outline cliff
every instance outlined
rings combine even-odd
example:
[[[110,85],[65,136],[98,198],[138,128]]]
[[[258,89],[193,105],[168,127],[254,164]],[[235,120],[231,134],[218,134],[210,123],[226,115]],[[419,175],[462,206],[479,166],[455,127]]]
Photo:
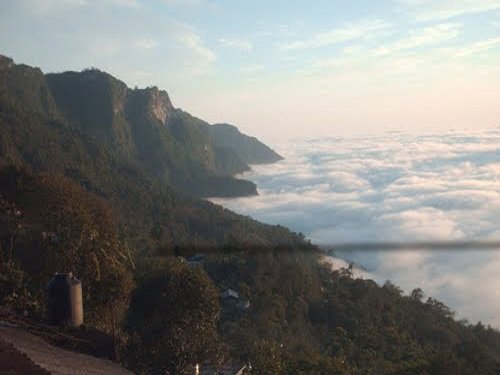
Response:
[[[71,72],[44,74],[40,69],[14,63],[11,59],[0,55],[0,94],[3,100],[36,114],[42,118],[58,121],[100,144],[116,158],[135,165],[164,182],[185,193],[197,196],[241,196],[257,194],[255,184],[231,176],[251,169],[249,164],[275,161],[280,159],[279,155],[253,137],[246,136],[231,126],[212,125],[180,109],[174,107],[167,92],[154,87],[130,89],[125,83],[105,72],[95,69],[88,69],[81,72]],[[4,144],[5,148],[16,149],[12,144]]]

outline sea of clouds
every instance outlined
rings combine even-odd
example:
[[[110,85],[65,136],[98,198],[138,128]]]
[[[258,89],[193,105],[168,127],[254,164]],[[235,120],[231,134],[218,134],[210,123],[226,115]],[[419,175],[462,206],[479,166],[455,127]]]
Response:
[[[419,135],[396,132],[386,133],[381,136],[320,138],[277,144],[275,149],[286,158],[276,164],[256,166],[243,177],[253,181],[258,185],[259,197],[213,200],[239,213],[245,214],[267,223],[280,224],[303,233],[315,243],[326,245],[372,242],[391,242],[468,241],[472,240],[489,241],[500,239],[500,128],[487,131],[453,131],[443,134],[431,134]],[[334,266],[342,265],[344,260],[352,261],[367,269],[357,274],[382,282],[390,279],[407,292],[416,287],[422,288],[427,296],[440,299],[456,311],[459,318],[469,318],[471,322],[480,321],[500,328],[500,249],[437,250],[430,248],[414,250],[403,248],[389,251],[346,250],[336,253],[340,259],[330,259]]]

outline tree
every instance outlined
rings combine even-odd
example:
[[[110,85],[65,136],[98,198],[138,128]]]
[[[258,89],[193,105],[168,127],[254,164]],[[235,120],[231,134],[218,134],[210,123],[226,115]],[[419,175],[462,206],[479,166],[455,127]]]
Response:
[[[418,301],[422,301],[424,295],[423,291],[419,288],[415,288],[411,293],[411,298],[414,300]]]
[[[285,374],[285,360],[283,352],[283,345],[277,342],[264,339],[254,343],[252,350],[251,358],[252,374],[273,375]]]
[[[22,231],[24,226],[21,210],[13,203],[8,200],[0,193],[0,263],[11,263],[13,259],[14,246],[17,238]]]
[[[446,352],[440,352],[434,356],[430,362],[429,367],[429,373],[437,375],[460,375],[461,371],[460,369],[460,365],[456,357],[452,353]]]
[[[109,206],[100,198],[86,191],[74,182],[60,175],[47,174],[33,175],[25,170],[14,168],[6,168],[0,171],[0,192],[5,200],[22,213],[22,222],[23,236],[16,235],[15,251],[8,250],[7,256],[17,263],[29,280],[29,288],[43,306],[43,291],[48,280],[57,272],[73,272],[82,282],[86,322],[108,332],[115,331],[133,286],[131,271],[133,264],[128,248],[120,239],[113,214]],[[14,215],[6,224],[2,224],[0,233],[8,232],[4,237],[12,237],[13,228],[18,228],[19,215]]]
[[[24,227],[21,210],[18,209],[16,205],[8,200],[0,193],[0,306],[6,306],[18,312],[25,313],[31,305],[30,301],[31,297],[29,293],[26,289],[26,276],[23,270],[15,259],[14,249],[16,244],[16,240],[22,232]]]
[[[130,356],[131,366],[137,369],[148,370],[155,369],[171,374],[190,374],[196,364],[217,364],[220,352],[217,323],[220,312],[219,292],[207,274],[200,267],[191,267],[179,260],[171,259],[147,265],[147,270],[141,278],[132,297],[127,322],[128,331],[131,335]]]

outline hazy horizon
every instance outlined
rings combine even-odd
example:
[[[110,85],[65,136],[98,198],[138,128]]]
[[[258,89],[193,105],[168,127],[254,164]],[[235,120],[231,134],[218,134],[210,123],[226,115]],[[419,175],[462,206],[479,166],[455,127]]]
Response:
[[[131,86],[156,85],[168,91],[174,104],[207,121],[233,123],[246,132],[266,140],[277,138],[375,133],[391,130],[438,130],[491,127],[498,126],[500,87],[500,2],[496,0],[387,0],[374,3],[366,0],[350,2],[335,1],[295,2],[246,2],[217,0],[163,0],[153,1],[131,0],[65,0],[61,1],[21,0],[0,3],[0,52],[14,58],[17,62],[41,67],[46,72],[84,69],[92,65],[111,73]]]

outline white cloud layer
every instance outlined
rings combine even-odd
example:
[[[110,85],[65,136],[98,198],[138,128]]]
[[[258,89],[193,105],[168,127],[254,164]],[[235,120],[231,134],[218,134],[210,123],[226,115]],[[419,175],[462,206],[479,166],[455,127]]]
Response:
[[[194,27],[167,14],[163,14],[149,7],[147,3],[137,0],[47,0],[15,0],[1,5],[0,18],[0,34],[8,35],[14,30],[20,30],[24,32],[16,32],[16,38],[2,38],[2,53],[13,57],[17,62],[40,66],[43,70],[56,71],[67,69],[79,70],[91,66],[96,66],[126,80],[128,84],[145,86],[154,84],[170,88],[168,83],[209,73],[218,58],[216,52],[209,47],[199,31]],[[146,79],[140,72],[145,70],[154,72],[154,77]],[[64,51],[55,59],[53,50]],[[37,32],[25,32],[28,27]]]
[[[377,54],[387,54],[399,51],[413,49],[428,45],[433,45],[453,39],[460,35],[462,25],[451,23],[445,23],[441,24],[433,25],[420,30],[414,31],[407,37],[397,41],[394,43],[377,49]]]
[[[217,41],[222,45],[229,48],[232,48],[244,51],[250,51],[253,49],[253,45],[251,42],[235,38],[221,38]]]
[[[500,2],[497,0],[396,0],[399,2],[409,6],[416,15],[417,19],[423,21],[441,19],[446,19],[471,14],[475,14],[500,9]]]
[[[258,183],[260,196],[216,201],[231,209],[269,223],[280,223],[303,233],[317,243],[328,244],[371,242],[409,242],[491,240],[500,240],[500,129],[480,132],[451,132],[439,135],[413,135],[405,133],[387,133],[383,136],[371,137],[315,139],[279,145],[278,149],[285,157],[284,161],[271,165],[254,167],[254,171],[244,176]],[[492,250],[403,250],[399,251],[360,251],[338,254],[366,267],[370,276],[381,282],[389,278],[408,291],[419,286],[429,295],[443,300],[458,312],[459,316],[482,321],[500,327],[500,303],[498,286],[500,282],[500,252]]]
[[[287,51],[294,50],[321,47],[354,40],[365,40],[373,38],[378,33],[391,27],[390,24],[383,20],[364,20],[358,22],[349,24],[323,32],[314,35],[306,40],[299,40],[287,43],[282,45],[282,49]]]
[[[500,37],[491,38],[471,44],[471,45],[460,48],[458,48],[455,54],[456,57],[462,57],[480,53],[481,52],[497,47],[500,43]]]

